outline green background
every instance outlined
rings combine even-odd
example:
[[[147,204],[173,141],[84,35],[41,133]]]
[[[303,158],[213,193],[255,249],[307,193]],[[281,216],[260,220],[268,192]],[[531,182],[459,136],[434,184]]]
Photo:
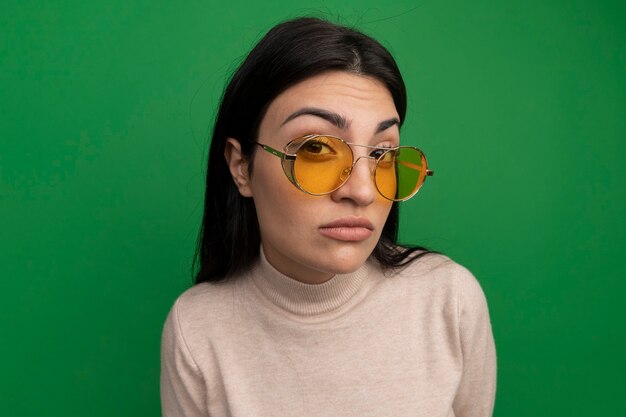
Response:
[[[260,2],[234,0],[220,3],[146,1],[4,2],[0,16],[0,272],[1,316],[0,413],[4,416],[146,416],[159,414],[159,346],[162,323],[174,299],[191,283],[190,268],[202,210],[204,172],[210,126],[226,78],[257,39],[275,22],[304,14],[314,14],[359,27],[390,48],[403,72],[409,92],[409,110],[402,140],[424,149],[435,172],[415,199],[402,205],[403,240],[439,249],[475,272],[489,300],[499,359],[496,416],[599,416],[618,414],[626,394],[624,348],[626,169],[626,3],[622,1],[360,1]]]

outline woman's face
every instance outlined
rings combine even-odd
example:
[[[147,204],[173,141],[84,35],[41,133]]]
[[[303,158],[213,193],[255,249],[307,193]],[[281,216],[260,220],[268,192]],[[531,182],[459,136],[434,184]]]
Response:
[[[302,282],[321,283],[337,274],[355,271],[368,259],[378,241],[392,205],[378,193],[372,179],[373,160],[364,158],[358,161],[345,185],[330,194],[321,196],[309,195],[296,188],[284,174],[279,158],[259,148],[255,154],[252,175],[239,185],[240,192],[254,199],[260,230],[263,250],[269,263],[284,274]],[[372,78],[344,72],[329,72],[308,79],[293,86],[278,96],[270,105],[260,125],[258,142],[281,151],[290,140],[309,134],[325,134],[339,137],[350,143],[386,147],[399,145],[398,115],[391,94],[382,83]],[[366,148],[352,147],[355,158],[369,154]]]

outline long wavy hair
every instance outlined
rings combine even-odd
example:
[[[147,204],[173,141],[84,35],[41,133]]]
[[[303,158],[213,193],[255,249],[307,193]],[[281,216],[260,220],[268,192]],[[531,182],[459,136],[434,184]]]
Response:
[[[230,137],[239,140],[243,156],[251,162],[256,148],[252,142],[256,141],[260,124],[270,103],[282,92],[299,82],[324,72],[338,70],[371,77],[383,83],[391,94],[402,123],[406,117],[406,89],[399,70],[391,54],[376,40],[356,30],[316,18],[303,17],[281,23],[271,29],[256,45],[232,76],[224,92],[214,126],[208,159],[203,217],[192,270],[196,284],[205,281],[222,281],[247,268],[258,258],[261,240],[257,217],[253,200],[242,196],[233,182],[224,155],[226,139]],[[423,247],[399,245],[397,241],[399,212],[398,203],[394,202],[378,243],[372,253],[384,268],[401,266],[430,252]]]

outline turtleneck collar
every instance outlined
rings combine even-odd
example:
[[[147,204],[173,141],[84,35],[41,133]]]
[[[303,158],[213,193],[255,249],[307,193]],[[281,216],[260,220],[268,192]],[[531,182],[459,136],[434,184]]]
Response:
[[[353,273],[335,275],[329,280],[321,284],[309,284],[298,281],[279,272],[268,262],[261,247],[259,259],[250,272],[251,278],[256,286],[264,296],[277,306],[291,313],[302,316],[311,316],[323,314],[336,310],[350,301],[364,285],[372,266],[367,262]]]

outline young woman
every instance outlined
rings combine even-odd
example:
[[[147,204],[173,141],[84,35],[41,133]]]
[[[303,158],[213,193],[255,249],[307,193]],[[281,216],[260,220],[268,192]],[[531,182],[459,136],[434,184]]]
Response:
[[[400,146],[400,129],[406,113],[406,91],[393,57],[375,40],[357,31],[314,18],[301,18],[274,26],[249,54],[226,88],[214,128],[208,163],[204,217],[198,246],[199,266],[195,285],[179,297],[166,320],[162,340],[161,398],[164,416],[386,416],[463,417],[492,415],[495,394],[496,357],[488,310],[482,289],[471,273],[446,257],[421,248],[400,246],[397,242],[398,202],[412,197],[431,173],[419,148]]]

